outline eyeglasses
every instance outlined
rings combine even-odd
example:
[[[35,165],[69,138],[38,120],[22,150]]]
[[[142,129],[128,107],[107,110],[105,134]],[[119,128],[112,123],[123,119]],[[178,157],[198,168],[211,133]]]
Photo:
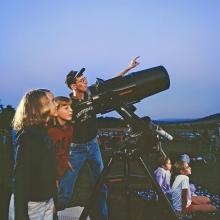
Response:
[[[88,78],[84,77],[81,79],[76,81],[79,83],[87,83],[87,79]]]

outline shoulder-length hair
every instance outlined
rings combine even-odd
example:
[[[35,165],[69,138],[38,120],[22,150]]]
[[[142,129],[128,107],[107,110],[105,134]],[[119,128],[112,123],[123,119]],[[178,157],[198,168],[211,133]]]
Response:
[[[186,162],[182,161],[178,161],[174,163],[171,176],[171,183],[172,185],[174,181],[176,177],[176,176],[180,174],[180,171],[185,169],[185,166]]]
[[[47,93],[51,91],[50,90],[44,89],[37,89],[29,91],[22,97],[22,98],[16,110],[14,118],[12,124],[13,128],[17,131],[25,127],[42,124],[45,124],[47,120],[51,110],[51,103],[47,95]]]
[[[171,161],[169,157],[163,157],[159,159],[159,165],[160,167],[165,166],[166,166],[167,163]]]
[[[72,101],[69,97],[61,96],[57,96],[56,98],[55,96],[55,101],[57,105],[57,109],[58,109],[63,106],[67,106],[67,105],[71,106],[72,102]]]

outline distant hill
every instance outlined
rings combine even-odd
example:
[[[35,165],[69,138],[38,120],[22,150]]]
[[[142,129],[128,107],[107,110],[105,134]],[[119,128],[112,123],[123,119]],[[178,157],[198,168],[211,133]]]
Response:
[[[167,119],[155,120],[155,123],[164,124],[175,124],[192,123],[203,123],[201,122],[209,123],[214,122],[218,123],[219,122],[220,124],[220,113],[218,113],[208,116],[200,118],[194,119]]]
[[[216,114],[211,115],[203,118],[197,119],[197,121],[212,120],[219,120],[220,122],[220,113],[216,113]]]
[[[200,118],[194,119],[170,119],[152,120],[152,121],[157,124],[195,124],[199,123],[197,124],[215,123],[220,123],[220,113],[218,113],[212,115]],[[110,128],[125,127],[126,125],[125,121],[123,119],[112,117],[102,117],[98,118],[98,127],[101,128],[105,127],[106,128]]]

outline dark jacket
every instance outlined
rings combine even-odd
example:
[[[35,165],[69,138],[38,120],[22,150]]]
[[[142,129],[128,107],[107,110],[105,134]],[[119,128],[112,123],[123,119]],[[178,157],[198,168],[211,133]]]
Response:
[[[44,201],[48,200],[52,197],[56,197],[55,173],[56,175],[55,162],[55,150],[52,141],[48,135],[46,127],[41,126],[35,126],[27,128],[20,131],[17,140],[17,153],[14,170],[14,183],[15,205],[15,220],[23,220],[28,219],[28,201]]]

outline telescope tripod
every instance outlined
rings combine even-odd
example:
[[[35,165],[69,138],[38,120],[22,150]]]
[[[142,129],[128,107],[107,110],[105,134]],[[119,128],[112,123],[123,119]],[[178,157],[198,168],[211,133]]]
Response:
[[[172,207],[169,201],[162,191],[161,189],[155,180],[150,171],[147,164],[139,154],[136,154],[135,150],[130,150],[125,148],[123,151],[117,151],[113,153],[103,170],[98,179],[95,185],[92,193],[84,208],[82,214],[81,212],[80,220],[86,220],[87,217],[92,209],[95,202],[96,196],[98,193],[102,185],[106,182],[107,178],[107,176],[111,170],[112,167],[115,161],[122,160],[124,163],[124,174],[122,177],[124,180],[125,185],[126,201],[127,214],[126,218],[127,220],[131,220],[131,200],[130,202],[131,197],[129,187],[129,181],[132,176],[130,171],[130,165],[131,159],[135,159],[138,163],[144,172],[147,178],[150,180],[154,187],[159,197],[159,200],[161,200],[161,204],[168,214],[168,218],[166,219],[172,220],[176,220],[177,218],[175,212]],[[114,180],[119,178],[118,176],[116,177],[111,177],[110,179]]]

